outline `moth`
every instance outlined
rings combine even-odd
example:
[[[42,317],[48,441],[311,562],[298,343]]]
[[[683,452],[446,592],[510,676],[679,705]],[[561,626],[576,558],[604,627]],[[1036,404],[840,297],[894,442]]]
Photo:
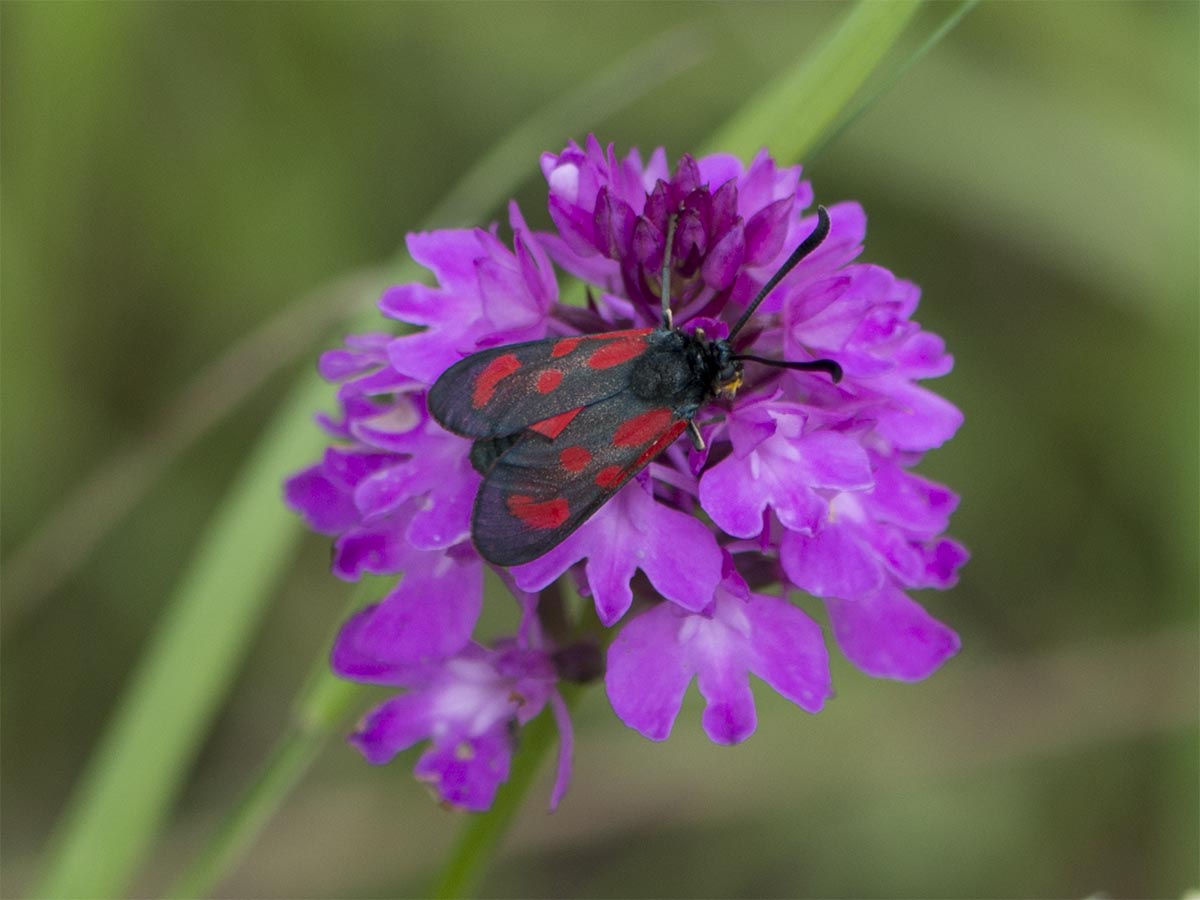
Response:
[[[427,396],[431,416],[450,432],[472,439],[471,463],[484,476],[473,507],[472,538],[481,556],[497,565],[510,566],[534,560],[562,542],[686,430],[699,450],[704,443],[694,418],[705,405],[719,397],[732,397],[743,382],[743,361],[796,370],[825,372],[836,384],[843,370],[830,358],[803,362],[777,361],[735,352],[734,340],[759,305],[792,268],[821,244],[830,230],[827,210],[818,206],[818,224],[756,295],[725,339],[708,339],[700,329],[687,333],[673,326],[669,292],[674,216],[669,220],[661,281],[662,321],[659,327],[567,336],[489,348],[460,360],[440,375]]]

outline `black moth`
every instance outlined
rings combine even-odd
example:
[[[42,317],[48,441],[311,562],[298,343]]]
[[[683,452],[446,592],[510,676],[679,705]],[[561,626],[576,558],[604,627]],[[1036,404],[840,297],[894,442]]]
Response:
[[[686,430],[698,448],[704,444],[693,419],[702,407],[719,396],[732,396],[741,384],[744,360],[796,370],[825,372],[837,383],[842,367],[828,358],[807,362],[776,361],[735,352],[733,340],[765,297],[794,266],[823,242],[829,231],[828,213],[818,206],[818,224],[753,299],[725,339],[707,339],[701,330],[690,334],[674,328],[669,303],[670,250],[676,221],[669,222],[662,276],[662,323],[660,327],[557,338],[491,348],[462,359],[443,373],[429,391],[428,408],[433,417],[450,432],[472,439],[471,463],[484,477],[473,507],[472,536],[480,555],[496,565],[512,566],[533,560],[560,544],[636,474]]]

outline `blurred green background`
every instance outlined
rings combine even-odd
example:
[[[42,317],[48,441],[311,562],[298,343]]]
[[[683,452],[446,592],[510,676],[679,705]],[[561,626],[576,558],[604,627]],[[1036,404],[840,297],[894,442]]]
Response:
[[[934,386],[965,410],[962,433],[921,467],[964,495],[952,530],[975,554],[956,590],[921,599],[963,636],[963,653],[922,686],[874,681],[838,663],[835,700],[814,719],[762,689],[759,732],[737,749],[708,744],[692,696],[669,742],[654,745],[621,726],[596,690],[578,712],[574,786],[562,809],[548,817],[537,787],[484,891],[493,896],[1178,896],[1197,885],[1198,286],[1200,5],[1185,3],[984,4],[805,166],[821,202],[858,198],[870,216],[866,256],[923,285],[922,323],[945,337],[958,365]],[[578,109],[579,132],[552,136],[544,150],[591,131],[619,146],[692,151],[753,92],[807,49],[846,9],[830,4],[5,4],[0,5],[2,212],[3,733],[2,896],[22,895],[52,828],[210,514],[295,374],[310,368],[345,303],[329,281],[388,260],[472,163],[514,124],[662,32],[683,26],[658,83],[610,108]],[[419,895],[461,826],[410,778],[411,755],[377,769],[334,740],[220,894],[269,897]],[[239,794],[283,727],[297,686],[326,644],[350,591],[329,576],[326,541],[305,539],[136,892],[161,892]],[[87,514],[59,525],[48,557],[30,564],[29,544],[99,468],[109,467],[90,509],[146,480],[150,491],[89,551]],[[227,347],[291,308],[272,338],[238,359],[233,381],[193,381]],[[157,478],[155,463],[236,386],[254,391]],[[532,221],[548,223],[535,154],[518,196]],[[77,553],[86,558],[59,579],[53,566]]]

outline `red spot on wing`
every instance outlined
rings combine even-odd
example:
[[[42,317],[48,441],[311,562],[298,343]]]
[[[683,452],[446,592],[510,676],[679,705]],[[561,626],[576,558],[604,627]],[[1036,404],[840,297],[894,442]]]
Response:
[[[615,488],[651,461],[677,438],[687,426],[686,421],[680,421],[673,424],[642,452],[634,462],[625,467],[610,465],[601,470],[594,478],[595,484],[606,490]]]
[[[644,329],[628,329],[592,335],[593,339],[600,340],[620,338],[642,337],[651,333],[655,329],[646,328]]]
[[[507,507],[514,516],[530,527],[539,530],[549,530],[561,526],[567,519],[569,512],[568,502],[560,497],[539,503],[526,495],[510,495],[506,500]]]
[[[474,408],[479,409],[487,405],[492,399],[495,389],[499,382],[520,369],[522,364],[515,354],[508,353],[495,358],[476,376],[472,398],[472,404]]]
[[[592,455],[585,447],[579,446],[572,446],[562,450],[559,457],[561,465],[570,472],[578,472],[585,468],[592,459]]]
[[[546,394],[556,389],[563,379],[563,372],[555,369],[548,369],[539,374],[536,384],[536,388],[539,393]]]
[[[644,353],[648,345],[645,339],[645,332],[631,332],[629,336],[621,337],[606,343],[593,352],[587,361],[588,366],[594,369],[606,369],[628,361]]]
[[[560,414],[535,423],[529,426],[531,430],[535,431],[553,440],[562,432],[579,413],[584,407],[578,407]]]
[[[595,477],[595,483],[602,488],[609,489],[616,487],[622,480],[626,471],[623,467],[615,465],[610,465],[601,470]]]
[[[553,346],[551,352],[551,357],[558,358],[573,352],[582,340],[581,338],[565,338],[556,342]]]
[[[687,427],[687,421],[679,421],[674,424],[645,450],[632,465],[630,469],[635,472],[653,459],[676,439]]]
[[[620,424],[613,435],[613,443],[617,446],[627,447],[640,446],[659,436],[669,424],[674,415],[669,408],[658,408],[650,410]]]

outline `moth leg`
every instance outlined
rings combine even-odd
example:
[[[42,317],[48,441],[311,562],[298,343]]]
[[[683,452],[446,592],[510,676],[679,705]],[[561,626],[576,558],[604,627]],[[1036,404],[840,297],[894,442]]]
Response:
[[[688,420],[688,433],[694,447],[697,451],[703,451],[706,446],[705,442],[694,420]]]

